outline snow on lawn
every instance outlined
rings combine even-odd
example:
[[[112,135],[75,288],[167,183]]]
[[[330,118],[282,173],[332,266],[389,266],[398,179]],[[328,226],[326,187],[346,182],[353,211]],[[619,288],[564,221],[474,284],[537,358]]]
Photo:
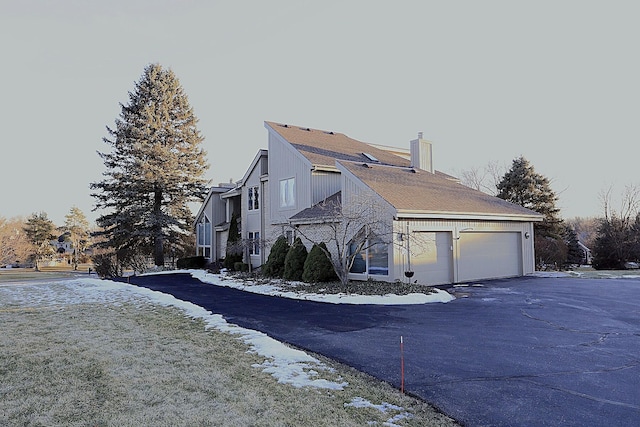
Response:
[[[371,408],[379,411],[385,414],[389,412],[400,412],[385,422],[385,426],[396,426],[395,422],[399,421],[403,419],[409,419],[413,417],[412,415],[405,411],[402,407],[385,402],[380,403],[382,404],[377,405],[363,398],[359,397],[354,397],[351,402],[343,404],[345,407],[366,408]]]
[[[565,272],[555,271],[535,271],[532,275],[536,277],[547,278],[562,278],[567,277],[593,279],[640,279],[640,274],[635,270],[596,270],[586,269],[582,270],[578,269],[579,270],[563,271]]]
[[[237,280],[222,274],[214,274],[201,270],[183,270],[174,272],[190,273],[195,278],[205,283],[233,288],[249,292],[294,299],[299,299],[336,304],[358,304],[391,305],[421,304],[438,302],[445,303],[451,301],[456,298],[445,291],[434,288],[432,293],[427,294],[421,293],[413,293],[405,295],[399,295],[389,294],[380,296],[372,295],[344,294],[324,294],[284,291],[275,281],[267,284],[258,284],[254,282]]]
[[[315,358],[302,351],[291,348],[261,332],[244,328],[228,323],[224,318],[190,302],[180,300],[171,295],[141,287],[107,280],[83,278],[46,284],[36,284],[4,285],[1,290],[3,305],[34,306],[40,305],[57,306],[92,303],[111,304],[118,305],[126,303],[138,304],[146,302],[181,309],[188,317],[202,319],[207,327],[235,335],[250,347],[250,351],[265,358],[264,362],[255,366],[275,377],[280,383],[288,384],[298,387],[308,386],[326,389],[341,390],[349,384],[345,382],[337,382],[319,378],[319,371],[333,372],[333,370]]]

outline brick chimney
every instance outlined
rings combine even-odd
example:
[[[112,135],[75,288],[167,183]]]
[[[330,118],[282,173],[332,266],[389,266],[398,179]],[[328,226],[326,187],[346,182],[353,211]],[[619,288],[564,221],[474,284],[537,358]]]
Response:
[[[414,168],[423,170],[434,174],[434,171],[432,157],[432,144],[430,141],[423,139],[423,133],[419,131],[417,139],[410,141],[410,154],[411,166]]]

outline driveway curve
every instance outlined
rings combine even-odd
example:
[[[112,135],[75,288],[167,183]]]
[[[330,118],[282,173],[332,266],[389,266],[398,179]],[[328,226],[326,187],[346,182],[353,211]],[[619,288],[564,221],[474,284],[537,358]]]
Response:
[[[231,323],[264,332],[276,339],[335,359],[397,386],[400,382],[400,336],[404,343],[405,390],[422,398],[466,426],[619,426],[640,425],[640,279],[521,278],[480,282],[469,286],[449,289],[459,297],[452,302],[401,306],[341,305],[271,297],[203,283],[186,274],[131,277],[130,283],[170,294],[222,315]]]

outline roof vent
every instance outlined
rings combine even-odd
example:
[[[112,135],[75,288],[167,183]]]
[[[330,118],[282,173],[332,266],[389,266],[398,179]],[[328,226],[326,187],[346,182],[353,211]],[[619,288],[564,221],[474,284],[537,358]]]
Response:
[[[330,135],[334,135],[334,132],[332,131],[326,131],[323,133]]]
[[[299,128],[300,130],[307,131],[311,131],[311,129],[309,128],[301,128],[303,127]]]
[[[367,163],[363,163],[362,166],[365,168],[370,168],[370,167]]]
[[[379,164],[379,160],[374,156],[370,154],[366,153],[362,153],[366,158],[373,162],[378,162]]]

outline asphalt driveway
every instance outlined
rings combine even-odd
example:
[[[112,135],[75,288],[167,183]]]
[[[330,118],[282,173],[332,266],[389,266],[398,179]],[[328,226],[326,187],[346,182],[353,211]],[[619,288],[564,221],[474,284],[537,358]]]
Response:
[[[400,382],[400,335],[404,342],[405,370],[405,390],[421,397],[466,426],[527,426],[558,425],[621,426],[640,425],[640,279],[525,278],[480,282],[476,285],[452,290],[459,297],[453,302],[406,306],[340,305],[294,300],[258,295],[202,283],[185,274],[134,277],[131,283],[168,293],[223,315],[229,322],[264,332],[277,339],[333,358],[398,386]]]

